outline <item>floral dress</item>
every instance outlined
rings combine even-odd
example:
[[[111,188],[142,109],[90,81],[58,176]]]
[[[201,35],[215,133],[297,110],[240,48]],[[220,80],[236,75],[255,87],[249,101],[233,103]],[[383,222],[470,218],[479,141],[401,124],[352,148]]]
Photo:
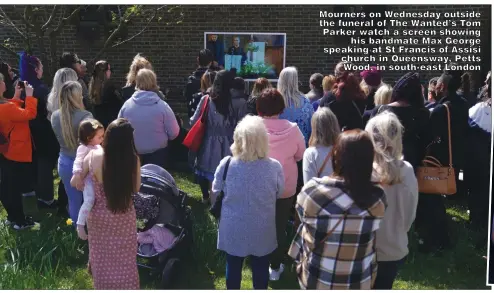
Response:
[[[94,289],[101,290],[140,290],[136,259],[137,247],[137,237],[136,214],[133,204],[127,212],[123,213],[114,214],[107,208],[103,185],[97,181],[92,170],[90,174],[94,188],[95,202],[87,220],[89,248],[89,266],[90,272],[93,278]]]

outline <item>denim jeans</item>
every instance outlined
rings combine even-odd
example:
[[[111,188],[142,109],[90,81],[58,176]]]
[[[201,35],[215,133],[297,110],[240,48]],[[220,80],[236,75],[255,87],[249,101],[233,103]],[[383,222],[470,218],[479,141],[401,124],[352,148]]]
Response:
[[[60,154],[58,162],[58,172],[60,177],[63,182],[68,199],[69,205],[69,214],[74,224],[77,222],[79,211],[81,207],[83,200],[83,193],[70,185],[70,181],[72,177],[72,171],[75,158],[69,157],[63,154]]]
[[[254,289],[266,290],[268,288],[269,274],[269,254],[261,257],[254,256],[250,256],[251,263],[252,277],[253,285]],[[226,279],[226,283],[227,289],[240,289],[242,274],[243,260],[244,262],[245,257],[239,257],[227,254]]]
[[[164,148],[160,149],[155,151],[155,152],[147,154],[142,154],[138,156],[140,156],[140,160],[141,166],[143,166],[147,164],[152,164],[157,165],[165,169],[169,168],[168,167],[168,161],[167,163],[168,157],[168,148]]]

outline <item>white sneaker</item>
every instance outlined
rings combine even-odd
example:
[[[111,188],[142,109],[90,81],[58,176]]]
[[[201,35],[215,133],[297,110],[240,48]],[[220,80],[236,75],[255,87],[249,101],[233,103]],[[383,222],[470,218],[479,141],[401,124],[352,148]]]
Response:
[[[280,264],[280,268],[276,270],[273,270],[270,266],[269,271],[270,274],[269,279],[272,281],[277,281],[279,280],[281,275],[284,271],[284,264]]]

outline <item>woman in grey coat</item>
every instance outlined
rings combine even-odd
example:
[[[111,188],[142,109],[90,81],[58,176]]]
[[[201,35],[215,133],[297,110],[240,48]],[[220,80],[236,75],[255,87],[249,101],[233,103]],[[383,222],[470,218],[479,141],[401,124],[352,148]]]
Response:
[[[209,203],[209,196],[203,196],[211,193],[211,185],[214,178],[214,173],[221,160],[226,156],[231,155],[230,147],[233,142],[233,136],[234,130],[237,124],[246,114],[246,101],[242,99],[232,99],[230,90],[231,90],[234,77],[232,73],[226,70],[218,71],[212,86],[210,95],[203,96],[194,114],[190,120],[190,125],[194,124],[199,120],[204,103],[209,102],[209,107],[207,117],[206,129],[202,143],[196,158],[195,167],[195,172],[197,176],[197,180],[202,190],[204,203]]]

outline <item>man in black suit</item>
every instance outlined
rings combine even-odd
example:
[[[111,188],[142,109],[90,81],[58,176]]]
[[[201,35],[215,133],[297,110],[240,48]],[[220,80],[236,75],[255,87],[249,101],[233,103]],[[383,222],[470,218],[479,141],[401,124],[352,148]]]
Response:
[[[227,54],[232,55],[241,55],[242,57],[241,61],[241,65],[243,65],[247,59],[246,53],[245,53],[243,48],[241,47],[240,46],[240,39],[238,36],[234,36],[236,37],[233,37],[233,46],[232,46],[228,49]]]

